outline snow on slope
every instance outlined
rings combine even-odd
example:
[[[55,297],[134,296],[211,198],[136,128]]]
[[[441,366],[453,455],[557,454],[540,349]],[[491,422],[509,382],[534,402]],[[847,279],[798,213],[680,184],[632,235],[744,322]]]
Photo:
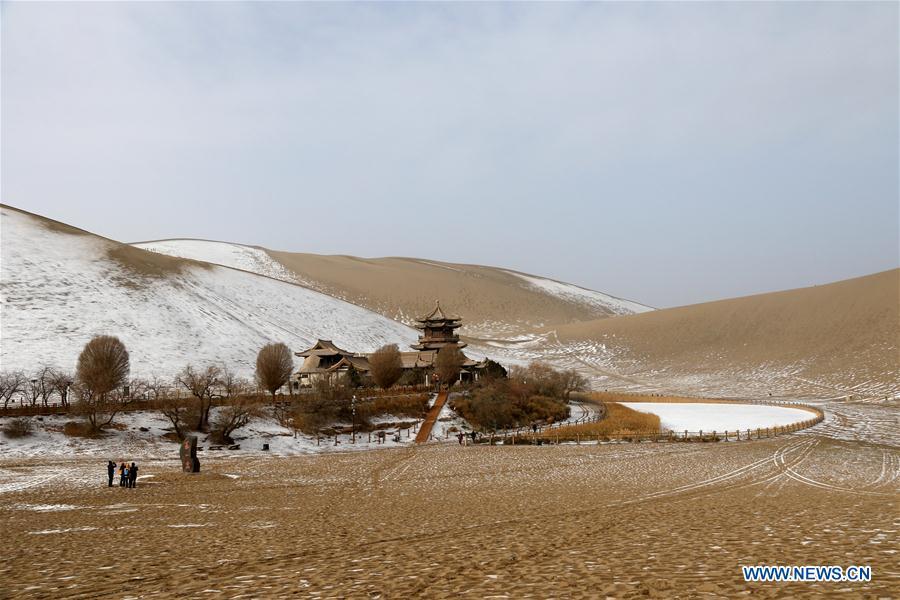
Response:
[[[257,350],[267,342],[280,341],[297,351],[306,348],[318,338],[328,338],[348,350],[371,351],[386,343],[411,344],[417,332],[368,310],[295,285],[223,267],[184,266],[181,271],[154,277],[136,273],[108,257],[107,252],[118,244],[95,236],[66,234],[46,227],[40,219],[3,207],[0,273],[0,368],[33,370],[44,363],[73,370],[81,347],[96,333],[119,335],[131,354],[132,374],[170,376],[188,364],[223,363],[242,375],[251,376]]]
[[[302,280],[268,255],[263,249],[232,243],[205,240],[185,239],[173,239],[136,243],[131,246],[162,254],[206,262],[244,270],[291,283],[306,284]]]
[[[511,271],[506,272],[524,280],[531,288],[575,304],[580,304],[604,310],[620,315],[627,315],[655,310],[651,307],[578,286],[544,278],[527,275]]]

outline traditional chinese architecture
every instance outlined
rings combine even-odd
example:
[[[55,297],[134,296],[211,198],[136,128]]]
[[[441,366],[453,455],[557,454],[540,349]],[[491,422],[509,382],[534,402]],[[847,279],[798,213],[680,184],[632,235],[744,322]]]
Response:
[[[416,328],[422,331],[418,343],[410,347],[422,351],[436,351],[447,345],[454,345],[461,349],[468,345],[460,340],[455,330],[461,326],[461,317],[445,315],[438,301],[434,310],[426,316],[417,319]]]
[[[421,380],[427,385],[432,384],[435,358],[442,347],[453,345],[460,349],[466,347],[467,343],[461,342],[456,330],[461,327],[462,321],[460,317],[446,314],[437,302],[435,309],[431,313],[416,320],[416,328],[421,331],[418,342],[410,347],[416,351],[401,352],[401,360],[405,371],[417,370],[421,371]],[[303,363],[292,379],[294,389],[313,386],[317,380],[338,376],[345,377],[354,371],[364,378],[369,375],[369,354],[356,353],[342,349],[329,340],[319,339],[314,346],[295,355],[303,359]],[[479,373],[485,366],[485,361],[476,361],[465,356],[459,376],[459,381],[477,380]]]

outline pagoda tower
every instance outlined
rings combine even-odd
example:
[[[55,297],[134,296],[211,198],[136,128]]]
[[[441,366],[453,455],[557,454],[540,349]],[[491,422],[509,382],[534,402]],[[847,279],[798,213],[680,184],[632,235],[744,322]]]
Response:
[[[468,345],[464,342],[460,342],[459,337],[455,330],[461,326],[461,317],[445,314],[438,301],[434,310],[426,316],[418,318],[415,327],[421,331],[418,343],[410,347],[422,351],[436,351],[447,345],[453,345],[461,349]]]

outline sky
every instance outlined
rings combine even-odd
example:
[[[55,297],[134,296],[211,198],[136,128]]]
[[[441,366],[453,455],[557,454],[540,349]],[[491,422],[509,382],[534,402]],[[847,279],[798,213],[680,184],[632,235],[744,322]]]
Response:
[[[662,308],[815,284],[896,268],[900,262],[898,3],[372,3],[3,3],[0,9],[0,195],[2,202],[126,242],[185,236],[230,241],[292,251],[363,256],[407,256],[505,267],[567,281]]]

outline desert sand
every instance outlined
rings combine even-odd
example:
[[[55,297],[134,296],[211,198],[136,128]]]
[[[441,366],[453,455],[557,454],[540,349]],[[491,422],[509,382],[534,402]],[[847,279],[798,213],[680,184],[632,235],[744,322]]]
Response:
[[[451,312],[463,316],[468,336],[506,337],[538,327],[609,317],[615,313],[594,305],[570,301],[565,298],[543,293],[530,287],[515,272],[488,266],[448,263],[416,258],[393,257],[372,259],[347,256],[329,256],[266,250],[271,256],[304,279],[314,282],[317,289],[360,305],[392,318],[411,323],[414,318],[428,312],[438,298]]]
[[[696,395],[749,397],[782,396],[828,397],[882,397],[895,395],[900,386],[900,270],[896,269],[872,275],[818,286],[567,325],[547,331],[546,355],[566,359],[596,379],[601,387]]]
[[[27,461],[0,462],[0,491],[5,560],[0,563],[0,585],[5,597],[61,598],[86,597],[454,597],[753,597],[892,597],[899,587],[897,514],[900,489],[900,455],[895,447],[839,440],[817,429],[762,441],[709,444],[659,443],[513,447],[433,445],[382,451],[304,457],[205,460],[201,475],[180,474],[175,460],[145,461],[137,489],[106,488],[104,460],[79,459],[51,465]],[[869,583],[744,583],[740,566],[758,564],[871,565],[874,579]]]

